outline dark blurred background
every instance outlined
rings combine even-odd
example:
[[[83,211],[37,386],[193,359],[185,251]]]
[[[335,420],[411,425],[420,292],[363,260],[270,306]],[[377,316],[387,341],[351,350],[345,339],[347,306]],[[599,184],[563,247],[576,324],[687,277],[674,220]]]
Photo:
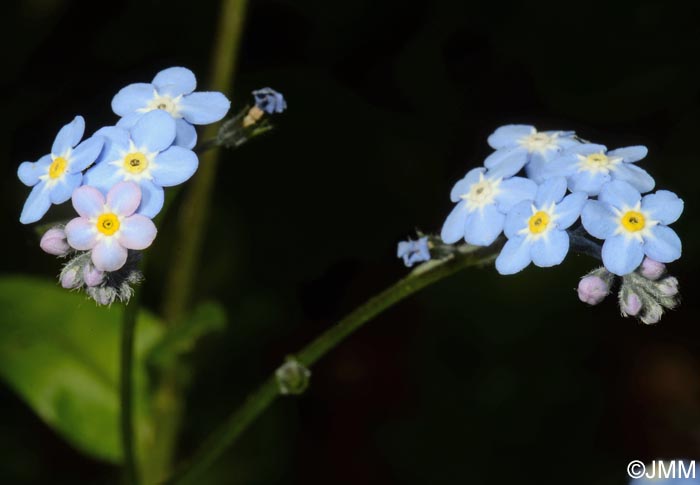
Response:
[[[661,187],[677,192],[687,202],[683,218],[674,226],[684,241],[684,257],[670,268],[680,280],[685,302],[653,327],[620,317],[613,297],[593,309],[579,302],[573,288],[595,262],[583,256],[570,256],[562,266],[546,270],[531,267],[516,276],[500,277],[493,268],[467,270],[432,287],[382,315],[319,363],[305,396],[279,400],[215,466],[201,483],[270,484],[505,484],[510,483],[623,484],[630,459],[700,458],[700,331],[697,326],[697,228],[700,125],[699,4],[649,1],[533,2],[255,0],[250,4],[233,99],[234,110],[250,102],[250,90],[269,85],[285,93],[290,110],[275,120],[278,130],[222,157],[196,296],[225,302],[230,322],[225,333],[203,340],[190,358],[196,373],[188,397],[180,455],[185,456],[284,358],[360,303],[407,273],[395,256],[396,242],[420,230],[437,232],[452,206],[448,196],[452,184],[488,156],[487,135],[503,123],[531,123],[542,129],[571,129],[610,148],[645,143],[651,154],[643,163]],[[47,153],[57,129],[80,113],[86,118],[89,133],[116,120],[110,109],[111,98],[124,84],[149,81],[161,68],[183,64],[196,72],[204,89],[219,3],[207,0],[100,2],[56,0],[30,0],[3,6],[0,146],[2,241],[1,273],[29,273],[49,278],[58,272],[58,261],[39,251],[33,230],[17,221],[27,190],[15,177],[17,165]],[[44,424],[8,387],[0,387],[0,483],[118,483],[118,470],[80,455]],[[172,219],[162,226],[147,272],[145,305],[157,312],[174,233]]]

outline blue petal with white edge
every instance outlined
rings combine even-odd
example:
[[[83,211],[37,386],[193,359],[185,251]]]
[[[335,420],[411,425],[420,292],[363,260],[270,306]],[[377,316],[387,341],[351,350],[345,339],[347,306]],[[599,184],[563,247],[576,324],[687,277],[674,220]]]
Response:
[[[61,204],[69,200],[76,188],[80,187],[83,177],[83,173],[76,173],[74,174],[65,174],[60,181],[49,190],[50,194],[50,201],[54,204]]]
[[[445,221],[441,230],[441,238],[445,243],[450,244],[454,243],[462,239],[465,233],[466,219],[468,213],[467,206],[465,201],[460,201],[453,209]]]
[[[514,274],[522,270],[530,264],[531,260],[531,245],[525,241],[525,237],[519,236],[510,239],[507,241],[496,260],[495,266],[498,272],[503,275],[507,275]]]
[[[160,152],[171,146],[174,140],[176,128],[174,119],[167,113],[161,110],[156,110],[149,112],[139,119],[130,131],[131,137],[138,149],[145,149],[150,152]]]
[[[154,182],[158,185],[166,187],[177,185],[189,179],[196,171],[198,167],[198,156],[192,151],[183,147],[172,146],[155,157],[154,166],[151,172],[154,178]]]
[[[645,193],[654,189],[655,185],[655,180],[643,169],[635,165],[627,163],[623,163],[616,166],[613,172],[614,179],[624,181],[629,183],[641,193]]]
[[[120,116],[125,116],[138,110],[145,108],[155,95],[154,86],[148,83],[134,83],[123,88],[112,98],[111,106],[114,113]]]
[[[599,196],[599,200],[619,209],[626,207],[634,207],[641,199],[641,194],[627,182],[614,180],[604,185]]]
[[[652,227],[650,236],[644,236],[644,251],[649,258],[662,263],[669,263],[680,258],[682,253],[682,244],[680,239],[676,233],[671,229],[662,225]]]
[[[611,180],[610,174],[603,172],[597,172],[584,171],[573,174],[568,178],[569,184],[569,189],[573,192],[584,192],[591,196],[594,196],[599,194],[603,186]]]
[[[528,152],[523,148],[516,147],[514,148],[506,148],[497,150],[487,157],[484,162],[484,166],[490,169],[490,171],[498,171],[498,177],[508,177],[513,175],[520,171],[526,163],[528,159]]]
[[[46,175],[48,168],[52,162],[52,157],[48,154],[42,157],[36,162],[30,162],[26,161],[21,164],[18,169],[18,177],[22,183],[30,187],[36,185],[39,181],[40,176]]]
[[[154,78],[152,83],[156,88],[159,94],[163,94],[175,97],[181,95],[186,95],[192,93],[196,87],[196,78],[192,71],[183,67],[172,67],[160,71]]]
[[[454,202],[461,200],[461,196],[469,193],[470,187],[480,179],[480,174],[485,173],[486,169],[482,167],[471,169],[465,176],[465,177],[458,181],[453,187],[450,194],[450,199]]]
[[[555,208],[556,220],[557,227],[561,229],[566,229],[575,223],[580,216],[583,209],[588,199],[587,193],[579,192],[575,192],[565,197]]]
[[[483,209],[474,211],[467,215],[465,226],[464,236],[467,243],[479,246],[487,246],[493,243],[503,230],[505,218],[506,216],[497,210],[496,205],[487,205]]]
[[[557,203],[562,200],[567,190],[567,180],[563,177],[556,177],[545,180],[539,187],[535,199],[535,205],[539,208],[551,205],[553,203]]]
[[[536,132],[535,126],[525,125],[507,125],[497,128],[488,138],[488,144],[495,149],[499,149],[517,145],[518,140],[524,137],[532,134]]]
[[[63,126],[59,131],[53,143],[51,151],[54,156],[62,156],[70,149],[79,143],[84,133],[85,123],[82,116],[76,116],[73,121]]]
[[[139,183],[142,193],[141,203],[137,211],[138,214],[141,214],[152,219],[160,212],[164,204],[164,189],[150,181],[143,179]]]
[[[94,136],[79,144],[72,152],[70,156],[70,165],[68,168],[71,174],[81,172],[87,168],[96,161],[102,150],[105,142],[104,138],[100,136]]]
[[[552,230],[545,236],[533,241],[531,247],[531,255],[533,263],[540,267],[549,267],[561,264],[568,252],[569,248],[569,236],[565,231],[559,230]]]
[[[225,117],[230,107],[230,101],[222,93],[216,92],[196,92],[184,97],[183,97],[180,103],[180,112],[187,121],[193,124],[209,124],[220,120]]]
[[[20,222],[23,224],[28,224],[36,222],[43,217],[51,206],[50,195],[48,190],[46,190],[46,184],[42,181],[33,188],[24,204],[22,212],[20,216]]]
[[[620,234],[606,239],[602,248],[602,257],[604,265],[609,271],[619,276],[623,276],[632,272],[640,265],[644,257],[644,251],[642,242],[633,237],[627,237],[626,235]]]
[[[507,215],[504,225],[504,230],[505,234],[509,239],[517,236],[519,231],[525,228],[528,224],[528,220],[533,215],[532,206],[532,202],[525,200],[513,206]]]
[[[533,200],[537,192],[537,184],[531,180],[521,177],[514,177],[509,179],[502,181],[499,188],[500,192],[496,195],[495,200],[497,202],[498,208],[501,212],[506,213],[514,206],[524,200]]]
[[[173,144],[182,147],[190,149],[194,148],[197,142],[197,132],[193,125],[181,118],[175,119],[176,125],[176,135]]]
[[[595,200],[588,200],[584,206],[581,215],[582,224],[588,233],[599,239],[606,239],[612,236],[618,228],[620,223],[615,214],[608,204]]]
[[[643,197],[641,207],[644,211],[648,212],[651,218],[660,222],[663,224],[668,225],[678,220],[684,209],[684,202],[675,193],[664,190],[660,190],[655,193]]]
[[[624,162],[629,163],[633,163],[638,161],[646,157],[648,153],[647,147],[643,146],[632,146],[628,147],[625,147],[609,151],[607,154],[610,157],[622,157]]]

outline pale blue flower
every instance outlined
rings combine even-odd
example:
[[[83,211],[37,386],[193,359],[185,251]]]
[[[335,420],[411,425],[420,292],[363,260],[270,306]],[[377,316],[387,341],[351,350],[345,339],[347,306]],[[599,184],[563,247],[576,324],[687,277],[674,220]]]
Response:
[[[567,177],[569,189],[573,191],[582,191],[594,196],[598,194],[604,184],[613,180],[618,180],[628,182],[642,194],[653,190],[655,183],[654,179],[644,170],[633,164],[646,157],[648,150],[643,146],[632,146],[609,151],[604,145],[593,144],[587,143],[572,147],[566,150],[548,164],[544,172],[546,176],[563,176]]]
[[[441,237],[444,242],[449,244],[454,243],[463,238],[468,243],[481,246],[487,246],[493,243],[503,230],[505,219],[505,214],[516,204],[523,200],[534,198],[538,186],[532,181],[522,177],[511,177],[512,173],[493,171],[481,167],[470,170],[464,178],[456,183],[451,192],[451,200],[457,204],[447,218],[442,228]]]
[[[139,185],[143,194],[138,213],[153,218],[162,208],[164,201],[164,187],[177,185],[189,179],[198,168],[198,157],[193,151],[179,146],[172,146],[176,131],[176,121],[168,114],[160,110],[155,110],[144,115],[128,130],[118,127],[104,127],[96,133],[105,137],[105,148],[96,165],[85,173],[85,184],[98,188],[105,194],[119,181],[133,181]]]
[[[268,87],[251,92],[255,100],[255,106],[268,114],[281,113],[287,108],[287,104],[282,94]]]
[[[683,210],[684,202],[673,193],[663,190],[642,197],[639,191],[627,182],[616,180],[604,185],[597,200],[589,200],[582,211],[582,224],[589,234],[605,241],[602,248],[602,257],[605,267],[611,272],[620,276],[633,272],[642,262],[645,255],[657,262],[668,263],[680,258],[682,251],[682,244],[676,233],[667,226],[678,220]]]
[[[197,134],[193,125],[205,125],[221,120],[227,113],[230,107],[230,102],[221,92],[193,92],[196,87],[196,78],[190,70],[183,67],[172,67],[159,72],[150,83],[135,83],[127,86],[119,91],[112,100],[112,108],[115,113],[123,118],[116,125],[129,130],[144,114],[154,110],[161,110],[170,114],[176,120],[176,132],[175,145],[193,149],[197,140]]]
[[[546,180],[538,188],[534,200],[525,200],[514,206],[508,213],[504,228],[505,234],[508,239],[496,261],[496,268],[500,274],[513,274],[522,270],[532,262],[538,267],[549,267],[561,264],[569,250],[569,238],[566,229],[576,222],[587,199],[587,194],[580,192],[572,193],[565,197],[567,186],[565,178],[557,177]]]
[[[397,257],[402,258],[406,267],[410,267],[417,263],[427,261],[431,259],[428,243],[428,237],[422,237],[415,241],[409,240],[399,242],[397,250]]]
[[[550,131],[538,132],[534,126],[526,125],[507,125],[499,128],[489,136],[488,141],[489,145],[496,150],[484,162],[485,168],[494,169],[499,168],[511,173],[515,174],[525,166],[528,177],[540,184],[544,179],[541,173],[545,165],[558,153],[565,148],[578,144],[573,131]]]
[[[27,224],[40,220],[46,213],[52,204],[60,204],[67,201],[71,196],[74,190],[81,185],[83,178],[82,172],[96,160],[100,154],[104,141],[101,136],[94,136],[80,143],[84,133],[85,125],[84,119],[80,116],[76,116],[73,121],[67,124],[60,129],[53,143],[50,154],[45,155],[36,162],[23,162],[18,168],[18,176],[22,183],[33,188],[24,205],[20,218],[20,223]]]

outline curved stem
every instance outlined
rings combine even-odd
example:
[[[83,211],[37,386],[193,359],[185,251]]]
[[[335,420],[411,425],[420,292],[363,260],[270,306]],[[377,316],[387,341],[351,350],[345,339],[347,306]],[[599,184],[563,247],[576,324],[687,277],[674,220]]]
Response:
[[[134,338],[141,291],[137,291],[130,302],[123,311],[120,362],[120,420],[124,470],[124,483],[134,485],[138,483],[138,472],[135,451],[135,437],[133,419],[133,385],[132,381],[133,371]]]
[[[462,246],[451,256],[443,260],[427,262],[417,268],[407,276],[366,302],[319,336],[296,354],[296,360],[303,365],[310,367],[344,340],[356,330],[386,309],[424,288],[467,267],[480,266],[493,261],[500,250],[501,244],[496,244],[487,248],[480,248],[473,246]],[[174,476],[165,483],[172,484],[193,483],[255,420],[263,412],[274,402],[279,392],[274,372],[245,402],[242,406],[231,414],[224,424],[211,435],[190,460],[182,465]]]

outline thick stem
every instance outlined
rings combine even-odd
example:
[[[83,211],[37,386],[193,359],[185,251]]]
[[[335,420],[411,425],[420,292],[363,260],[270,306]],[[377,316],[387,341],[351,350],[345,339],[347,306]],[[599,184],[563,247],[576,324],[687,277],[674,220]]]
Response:
[[[388,308],[429,285],[447,277],[464,268],[483,265],[493,261],[500,250],[501,244],[496,244],[487,248],[479,248],[472,246],[463,246],[452,257],[439,261],[431,261],[420,266],[406,277],[369,300],[319,336],[295,355],[296,359],[302,364],[309,367],[338,345],[357,329]],[[172,484],[194,483],[201,475],[275,400],[279,393],[274,373],[248,398],[242,406],[231,414],[224,424],[210,436],[192,458],[179,469],[175,476],[165,483]]]
[[[139,307],[139,303],[141,291],[137,291],[131,301],[124,309],[122,324],[122,333],[120,359],[120,394],[121,398],[120,409],[120,420],[123,456],[124,482],[130,485],[135,485],[139,482],[136,456],[135,451],[135,435],[133,419],[133,378],[134,342],[135,330]]]

